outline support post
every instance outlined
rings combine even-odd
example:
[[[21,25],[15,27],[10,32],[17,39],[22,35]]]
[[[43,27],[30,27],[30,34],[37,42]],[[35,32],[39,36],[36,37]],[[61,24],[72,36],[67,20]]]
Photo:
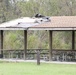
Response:
[[[40,52],[41,51],[37,50],[37,65],[40,65]]]
[[[72,34],[72,50],[75,50],[75,31],[73,29]]]
[[[3,58],[3,30],[0,30],[0,58]]]
[[[53,31],[49,30],[49,61],[52,60],[52,32]]]
[[[27,51],[27,30],[24,30],[24,59],[26,59]]]

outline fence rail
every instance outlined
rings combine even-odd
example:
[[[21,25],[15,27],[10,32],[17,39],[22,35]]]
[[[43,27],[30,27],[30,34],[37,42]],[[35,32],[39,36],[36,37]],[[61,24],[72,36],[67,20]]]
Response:
[[[76,61],[76,50],[52,50],[52,60],[55,61]],[[45,60],[49,60],[49,50],[47,49],[27,49],[27,55],[26,55],[28,60],[31,59],[29,60],[36,59],[37,59],[37,51],[40,51],[40,59]],[[24,50],[3,50],[3,54],[4,56],[2,57],[7,58],[12,58],[15,59],[13,58],[17,59],[15,58],[19,59],[23,59],[24,57]]]
[[[27,56],[26,54],[27,59],[31,59],[29,60],[33,59],[37,59],[37,51],[40,51],[40,59],[45,60],[49,59],[48,58],[48,56],[49,50],[47,49],[27,49]],[[3,50],[3,54],[4,56],[2,57],[7,58],[12,58],[23,59],[24,57],[24,50]]]
[[[59,61],[76,61],[76,50],[52,50],[52,60]]]

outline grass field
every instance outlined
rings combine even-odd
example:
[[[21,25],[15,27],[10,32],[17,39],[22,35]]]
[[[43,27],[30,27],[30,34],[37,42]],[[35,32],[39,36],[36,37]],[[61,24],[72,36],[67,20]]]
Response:
[[[49,64],[43,63],[40,64],[42,65],[37,66],[36,63],[10,63],[0,62],[0,75],[76,75],[76,65],[75,64],[71,65],[65,64],[55,64],[47,63]]]

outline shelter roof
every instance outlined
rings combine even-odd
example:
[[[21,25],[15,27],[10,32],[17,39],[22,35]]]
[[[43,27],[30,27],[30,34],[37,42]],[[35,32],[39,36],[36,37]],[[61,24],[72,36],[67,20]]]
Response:
[[[46,19],[41,19],[43,18],[37,19],[39,18],[33,18],[25,17],[18,19],[7,22],[0,24],[0,30],[76,30],[76,16],[54,16],[50,17],[50,19],[52,21],[46,21]]]
[[[41,29],[46,30],[76,30],[76,16],[54,16],[49,18],[52,20],[49,22],[44,23],[39,25],[33,26],[32,25],[31,29],[39,29],[43,30]]]

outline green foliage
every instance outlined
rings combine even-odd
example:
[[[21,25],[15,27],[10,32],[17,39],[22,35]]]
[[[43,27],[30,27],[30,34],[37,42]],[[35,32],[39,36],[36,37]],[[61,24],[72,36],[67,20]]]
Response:
[[[70,31],[64,31],[60,32],[62,31],[58,32],[54,31],[56,32],[53,32],[53,48],[56,49],[73,49],[71,48],[72,46],[72,42],[71,44],[72,40],[72,32]]]
[[[10,32],[5,32],[4,39],[4,49],[10,49],[8,50],[15,49],[23,49],[24,45],[23,44],[23,33],[19,31],[20,32],[16,31],[8,31]],[[21,34],[20,35],[20,33],[21,33]],[[6,38],[7,38],[7,39],[6,40]]]
[[[48,32],[46,31],[35,31],[32,33],[31,34],[29,30],[28,35],[28,48],[33,49],[48,49]]]
[[[37,41],[38,43],[37,36],[33,35],[31,35],[33,36],[29,35],[28,40],[28,48],[32,49],[36,48],[35,49],[37,48],[37,43],[38,45]]]
[[[36,13],[40,13],[44,15],[52,16],[63,15],[61,16],[66,15],[76,15],[76,8],[75,10],[76,4],[76,0],[31,0],[27,1],[23,0],[4,0],[0,1],[0,23],[13,19],[20,17],[29,16],[30,16],[30,17],[35,15]]]

